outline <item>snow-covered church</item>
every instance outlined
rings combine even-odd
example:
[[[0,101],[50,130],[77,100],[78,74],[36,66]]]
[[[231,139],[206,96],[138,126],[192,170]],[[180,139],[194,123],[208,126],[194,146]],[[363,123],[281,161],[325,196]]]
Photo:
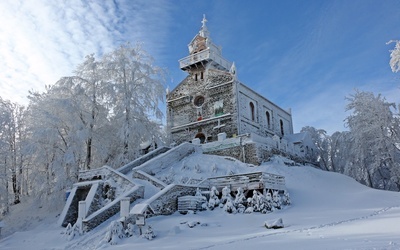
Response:
[[[285,110],[253,90],[238,80],[235,64],[223,58],[221,48],[213,43],[206,25],[207,21],[204,16],[200,30],[188,45],[189,55],[179,60],[180,68],[188,73],[187,77],[171,91],[167,93],[167,127],[171,137],[171,141],[179,144],[186,141],[199,141],[203,144],[218,141],[220,134],[225,138],[236,138],[244,135],[269,139],[275,139],[270,144],[277,145],[277,148],[295,152],[299,154],[313,154],[313,144],[306,134],[293,134],[293,127],[291,110]]]
[[[67,234],[79,230],[80,234],[91,230],[110,218],[120,211],[121,217],[118,221],[120,228],[132,222],[141,227],[145,225],[144,220],[146,216],[164,215],[192,210],[203,209],[204,200],[201,191],[209,194],[211,201],[210,209],[214,209],[216,204],[213,199],[220,193],[228,195],[232,192],[244,195],[270,194],[278,200],[280,196],[288,198],[284,177],[262,171],[248,172],[247,167],[253,167],[271,159],[275,155],[282,155],[291,158],[284,164],[298,164],[303,161],[313,161],[313,143],[307,133],[293,134],[292,116],[290,111],[283,109],[249,88],[237,79],[235,65],[222,57],[221,49],[212,42],[206,26],[206,19],[203,18],[201,30],[189,44],[189,56],[179,60],[180,68],[189,74],[174,90],[167,94],[167,124],[174,147],[160,146],[127,164],[118,168],[104,167],[79,172],[78,182],[71,189],[65,206],[59,218],[59,225],[67,228]],[[212,156],[204,157],[204,153],[223,156],[223,157]],[[279,209],[281,203],[276,201],[275,208]],[[142,145],[146,150],[150,144]]]

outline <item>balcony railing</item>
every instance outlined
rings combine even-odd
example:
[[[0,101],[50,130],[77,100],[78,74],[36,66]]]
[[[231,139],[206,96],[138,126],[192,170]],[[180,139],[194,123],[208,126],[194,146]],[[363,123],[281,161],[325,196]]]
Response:
[[[207,49],[199,52],[179,60],[180,68],[183,69],[202,61],[212,61],[217,64],[221,67],[227,70],[231,69],[232,63],[225,59],[220,55],[209,48]]]

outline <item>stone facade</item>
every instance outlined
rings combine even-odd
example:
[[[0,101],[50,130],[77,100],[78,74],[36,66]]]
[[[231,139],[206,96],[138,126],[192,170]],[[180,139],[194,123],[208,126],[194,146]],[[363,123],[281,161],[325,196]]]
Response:
[[[162,192],[162,195],[156,195],[157,197],[151,201],[149,205],[154,215],[168,215],[172,214],[178,210],[178,197],[190,195],[195,195],[196,191],[198,187],[194,186],[183,185],[171,184],[165,190],[165,192]]]
[[[125,197],[129,198],[131,203],[138,199],[140,199],[144,197],[144,187],[142,186],[137,186],[130,191],[132,192],[127,193],[124,197],[120,197],[109,204],[100,210],[92,214],[85,219],[83,221],[83,231],[88,232],[119,212],[120,212],[120,200]]]
[[[208,141],[216,141],[218,133],[223,132],[230,136],[238,134],[237,125],[237,117],[235,91],[235,86],[232,76],[228,73],[210,69],[205,71],[203,79],[195,80],[192,73],[172,92],[168,96],[168,107],[167,111],[168,126],[172,135],[172,140],[177,143],[181,143],[185,141],[190,141],[195,138],[200,138],[201,142]]]
[[[170,142],[179,144],[186,141],[191,141],[195,138],[199,138],[201,143],[216,141],[219,133],[225,133],[229,138],[248,133],[253,133],[263,136],[271,136],[276,135],[281,138],[286,135],[293,134],[292,116],[290,112],[281,108],[248,87],[237,79],[235,65],[222,57],[221,49],[212,42],[205,24],[207,20],[203,19],[201,30],[194,38],[189,45],[189,56],[180,60],[180,68],[189,74],[177,87],[167,94],[167,128],[170,135]]]

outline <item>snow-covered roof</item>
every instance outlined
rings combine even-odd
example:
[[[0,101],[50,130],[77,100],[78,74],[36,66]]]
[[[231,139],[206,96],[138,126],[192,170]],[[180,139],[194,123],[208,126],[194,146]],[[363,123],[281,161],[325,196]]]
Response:
[[[149,140],[150,141],[146,141],[140,144],[140,148],[143,149],[144,149],[148,148],[151,144],[152,142]]]
[[[288,142],[293,143],[299,143],[304,141],[307,136],[309,136],[308,133],[309,132],[300,132],[302,133],[298,133],[286,135],[285,134],[284,139],[286,139]]]
[[[143,214],[147,209],[149,205],[150,204],[145,203],[141,203],[136,205],[130,210],[130,214]]]

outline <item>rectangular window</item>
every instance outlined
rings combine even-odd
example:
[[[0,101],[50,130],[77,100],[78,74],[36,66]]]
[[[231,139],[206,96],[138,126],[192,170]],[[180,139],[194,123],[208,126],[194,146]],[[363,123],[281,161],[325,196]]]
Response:
[[[218,100],[220,101],[216,101],[214,104],[214,110],[215,116],[220,116],[224,114],[223,107],[223,100]]]

